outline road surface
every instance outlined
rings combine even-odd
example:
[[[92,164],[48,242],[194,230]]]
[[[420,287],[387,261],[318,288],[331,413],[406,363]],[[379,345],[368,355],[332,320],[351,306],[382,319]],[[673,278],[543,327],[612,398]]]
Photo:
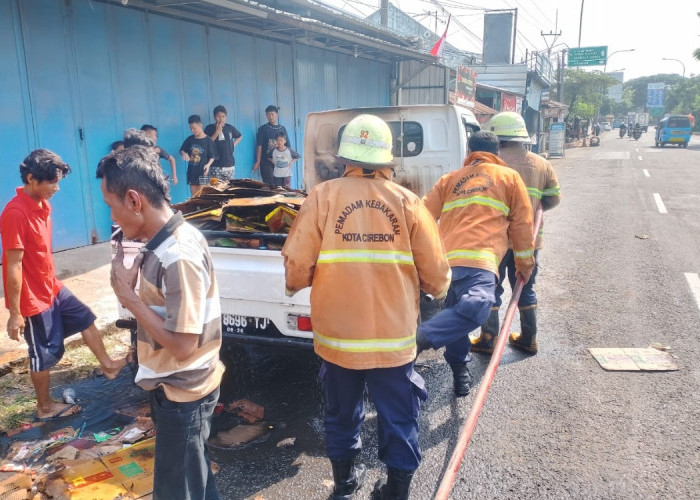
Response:
[[[654,149],[651,131],[638,140],[619,139],[616,131],[603,133],[600,147],[566,150],[566,158],[553,160],[562,188],[563,202],[545,218],[545,243],[538,277],[540,353],[530,358],[507,347],[454,488],[451,498],[698,498],[700,494],[700,345],[698,323],[700,312],[700,218],[700,143],[687,148]],[[324,455],[322,405],[316,381],[317,363],[312,355],[288,351],[265,359],[256,352],[228,356],[237,367],[231,369],[223,392],[228,399],[246,398],[265,406],[270,438],[235,451],[214,451],[214,457],[222,468],[217,478],[223,498],[326,499],[330,491],[331,468]],[[414,479],[411,499],[432,499],[475,395],[457,400],[451,394],[451,374],[438,351],[422,354],[418,368],[431,392],[421,414],[421,438],[424,460]],[[590,347],[646,347],[655,342],[669,346],[680,369],[674,372],[606,372],[588,353]],[[368,498],[373,484],[384,472],[376,456],[376,415],[369,409],[363,435],[364,449],[360,457],[369,467],[367,482],[357,498]],[[477,355],[471,369],[479,382],[489,358]],[[294,447],[278,448],[275,444],[288,436],[297,438]]]

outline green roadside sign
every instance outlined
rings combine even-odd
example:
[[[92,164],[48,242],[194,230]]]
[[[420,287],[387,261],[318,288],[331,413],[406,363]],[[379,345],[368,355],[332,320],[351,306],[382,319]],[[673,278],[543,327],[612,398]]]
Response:
[[[607,60],[608,48],[607,46],[595,46],[597,47],[592,47],[570,48],[568,54],[568,66],[572,67],[575,66],[584,66],[605,65]]]

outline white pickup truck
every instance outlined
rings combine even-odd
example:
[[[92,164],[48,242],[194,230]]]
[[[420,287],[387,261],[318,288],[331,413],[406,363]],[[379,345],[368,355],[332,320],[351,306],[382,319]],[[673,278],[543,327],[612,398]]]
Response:
[[[334,159],[343,128],[356,114],[367,113],[377,115],[388,123],[394,135],[394,155],[397,163],[395,180],[420,196],[424,195],[444,173],[460,168],[466,154],[468,138],[471,132],[480,129],[479,124],[470,109],[449,105],[412,105],[408,106],[342,109],[307,114],[303,154],[303,188],[308,191],[320,182],[342,175],[342,165]],[[279,250],[268,249],[268,243],[274,242],[278,248],[284,241],[286,234],[257,233],[253,234],[235,233],[236,237],[247,237],[260,241],[259,248],[252,249],[209,246],[220,292],[224,341],[312,348],[312,334],[310,316],[310,288],[303,290],[291,297],[286,297],[283,259]],[[210,242],[222,237],[231,236],[229,232],[202,231]],[[121,321],[122,326],[129,326],[129,321]],[[129,311],[123,310],[125,320]]]

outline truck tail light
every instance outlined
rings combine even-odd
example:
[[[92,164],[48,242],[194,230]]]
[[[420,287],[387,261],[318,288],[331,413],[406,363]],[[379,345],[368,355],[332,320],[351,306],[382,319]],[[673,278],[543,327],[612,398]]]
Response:
[[[298,316],[297,319],[297,326],[300,331],[312,331],[312,326],[310,317],[304,316]]]
[[[312,326],[310,317],[291,314],[287,315],[287,324],[288,328],[301,331],[312,331]]]

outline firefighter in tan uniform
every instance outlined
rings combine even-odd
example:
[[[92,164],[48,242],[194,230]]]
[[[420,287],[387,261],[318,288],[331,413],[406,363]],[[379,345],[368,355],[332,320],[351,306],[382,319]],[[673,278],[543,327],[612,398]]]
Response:
[[[496,115],[485,125],[485,129],[496,134],[500,142],[500,158],[510,167],[518,172],[526,185],[534,214],[539,204],[545,211],[557,206],[560,201],[560,187],[552,165],[539,155],[530,152],[523,146],[531,142],[529,138],[523,118],[515,112],[504,112]],[[536,339],[537,329],[536,313],[537,309],[537,297],[534,287],[538,267],[537,264],[531,276],[524,286],[518,304],[520,314],[521,334],[511,333],[509,339],[511,346],[534,355],[538,348]],[[513,250],[509,249],[499,266],[499,281],[496,291],[496,301],[485,324],[481,328],[480,335],[472,340],[472,350],[476,352],[492,353],[499,330],[499,309],[501,305],[501,297],[504,290],[502,284],[507,275],[512,290],[516,280]],[[535,240],[535,261],[537,262],[539,251],[542,247],[542,229]]]
[[[416,331],[419,313],[419,289],[437,297],[444,296],[449,288],[450,270],[435,221],[415,194],[393,182],[392,134],[386,123],[373,115],[360,115],[349,122],[342,135],[337,159],[346,165],[343,177],[321,183],[310,192],[301,209],[283,248],[288,294],[311,286],[311,312],[315,351],[324,361],[320,373],[325,395],[325,422],[327,453],[331,461],[335,486],[332,499],[350,499],[362,485],[366,467],[354,464],[361,447],[360,428],[364,418],[363,395],[366,387],[377,408],[379,457],[388,467],[388,478],[378,482],[373,493],[374,499],[407,499],[411,480],[421,458],[418,440],[419,403],[427,397],[423,379],[414,370],[413,361],[416,355]]]
[[[469,332],[481,326],[487,319],[495,298],[495,290],[498,279],[498,265],[508,249],[509,235],[512,242],[517,272],[527,281],[534,266],[532,228],[532,212],[526,188],[518,173],[511,169],[497,156],[499,147],[498,137],[489,132],[476,132],[469,138],[470,153],[461,169],[442,176],[423,200],[432,215],[440,221],[440,232],[452,270],[452,283],[445,303],[446,309],[419,326],[417,343],[419,350],[446,346],[444,357],[452,369],[455,395],[464,396],[469,393],[472,380],[467,364],[470,359],[470,347]]]

